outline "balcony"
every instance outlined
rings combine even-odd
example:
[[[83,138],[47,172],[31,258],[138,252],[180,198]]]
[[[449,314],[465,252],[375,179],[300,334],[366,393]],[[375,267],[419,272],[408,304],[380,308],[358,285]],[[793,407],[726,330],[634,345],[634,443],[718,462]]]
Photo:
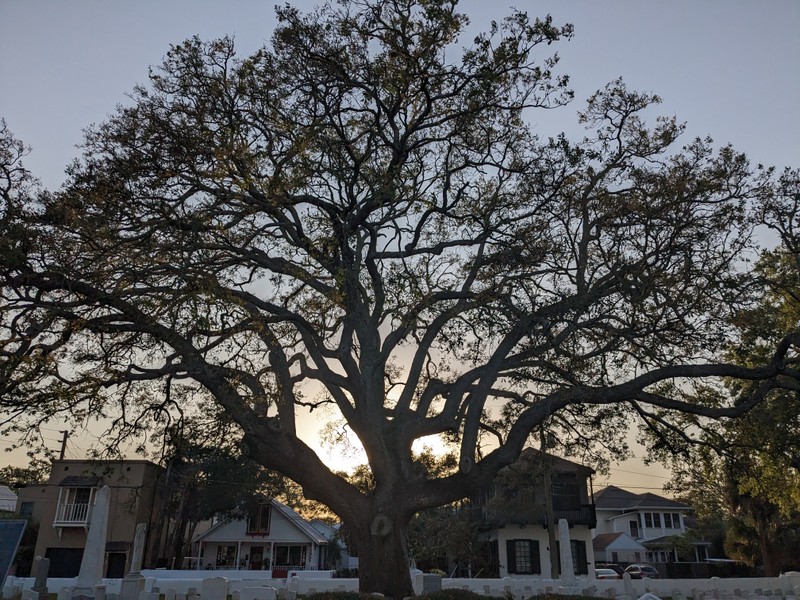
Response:
[[[61,503],[57,505],[56,514],[53,525],[58,527],[71,526],[76,526],[87,527],[90,521],[92,509],[92,505],[85,503]]]
[[[523,508],[512,507],[496,508],[485,506],[476,508],[473,518],[479,518],[483,524],[492,527],[511,524],[537,524],[547,526],[547,514],[545,508],[540,505],[528,506]],[[579,504],[569,509],[561,508],[554,508],[553,515],[556,525],[561,518],[566,519],[569,525],[586,525],[592,528],[596,527],[596,513],[594,504]]]

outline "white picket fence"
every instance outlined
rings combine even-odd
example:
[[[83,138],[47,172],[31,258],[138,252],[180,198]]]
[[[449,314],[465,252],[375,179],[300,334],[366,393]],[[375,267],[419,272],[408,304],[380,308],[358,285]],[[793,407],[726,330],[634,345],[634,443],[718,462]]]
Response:
[[[713,578],[709,579],[601,580],[579,578],[568,588],[561,581],[531,577],[488,579],[445,578],[417,573],[412,577],[416,595],[437,587],[464,589],[487,595],[523,600],[546,593],[566,593],[625,600],[636,599],[647,593],[660,598],[668,597],[677,600],[800,600],[800,572],[790,572],[775,578]],[[167,600],[225,600],[228,594],[235,600],[291,600],[314,592],[331,591],[354,591],[358,589],[358,580],[334,578],[330,571],[292,572],[287,579],[272,579],[269,572],[158,570],[142,571],[145,581],[145,589],[138,600],[159,600],[159,593]],[[2,591],[3,600],[27,600],[35,596],[30,591],[35,579],[8,577]],[[58,593],[58,600],[70,600],[75,578],[49,578],[47,585],[48,591]],[[97,589],[95,599],[118,600],[121,586],[120,579],[106,579]]]

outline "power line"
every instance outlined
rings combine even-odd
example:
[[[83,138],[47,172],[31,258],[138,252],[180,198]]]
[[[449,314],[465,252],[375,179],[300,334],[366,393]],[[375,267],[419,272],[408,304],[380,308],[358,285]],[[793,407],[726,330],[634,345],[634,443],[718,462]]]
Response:
[[[649,473],[645,473],[618,468],[613,467],[609,467],[609,470],[614,471],[651,477],[663,479],[671,479],[671,477],[666,476],[662,475],[658,475]]]

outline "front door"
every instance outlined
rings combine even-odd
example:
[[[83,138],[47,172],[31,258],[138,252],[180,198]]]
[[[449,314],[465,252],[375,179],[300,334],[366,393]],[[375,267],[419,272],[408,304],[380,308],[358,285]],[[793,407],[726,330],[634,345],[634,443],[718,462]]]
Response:
[[[109,552],[107,555],[107,566],[106,577],[112,579],[119,579],[124,578],[125,574],[126,558],[127,558],[126,553],[116,552]]]
[[[263,563],[264,555],[264,546],[252,546],[250,550],[250,561],[249,568],[252,570],[261,570],[265,567]]]

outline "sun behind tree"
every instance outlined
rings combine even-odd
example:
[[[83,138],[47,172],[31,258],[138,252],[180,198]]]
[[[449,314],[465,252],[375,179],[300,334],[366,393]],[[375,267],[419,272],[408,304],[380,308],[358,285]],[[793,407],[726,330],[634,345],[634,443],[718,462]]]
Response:
[[[546,48],[573,30],[515,12],[460,51],[466,19],[449,0],[355,0],[304,14],[285,6],[270,44],[249,58],[237,59],[231,39],[180,43],[116,114],[87,132],[83,159],[73,165],[64,190],[40,194],[18,163],[17,142],[4,130],[2,218],[6,241],[0,252],[2,292],[0,409],[14,427],[58,415],[115,417],[109,436],[140,434],[154,421],[181,420],[194,409],[180,390],[197,390],[215,401],[237,426],[250,457],[300,483],[307,497],[325,503],[343,519],[360,552],[360,589],[400,598],[412,595],[405,545],[406,526],[415,512],[462,499],[519,456],[531,433],[546,425],[563,435],[612,441],[636,418],[667,424],[676,411],[709,417],[740,415],[772,389],[796,377],[786,362],[796,356],[796,338],[787,337],[765,364],[745,367],[717,362],[731,332],[728,318],[757,286],[749,273],[736,270],[752,236],[744,203],[772,192],[770,173],[751,169],[745,157],[726,147],[714,154],[710,141],[696,140],[673,153],[682,126],[673,118],[658,119],[650,129],[641,116],[659,100],[614,82],[591,98],[581,118],[588,131],[586,140],[538,139],[530,125],[530,111],[563,105],[571,95]],[[321,402],[333,405],[364,446],[373,484],[364,491],[328,469],[297,432],[296,413]],[[734,406],[687,402],[655,391],[661,381],[718,375],[760,381],[749,400]],[[458,470],[437,477],[418,467],[411,450],[415,439],[442,434],[458,444]],[[305,383],[316,382],[326,391],[321,399],[304,396]]]

